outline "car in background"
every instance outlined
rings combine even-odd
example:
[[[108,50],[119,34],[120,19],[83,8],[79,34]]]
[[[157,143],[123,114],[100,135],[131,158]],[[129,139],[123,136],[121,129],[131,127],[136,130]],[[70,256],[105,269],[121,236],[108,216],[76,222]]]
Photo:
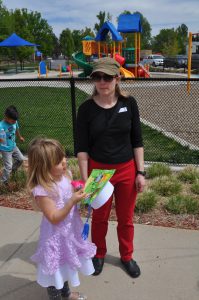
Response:
[[[174,55],[176,56],[171,56],[165,57],[164,62],[164,67],[182,68],[186,68],[187,67],[188,57],[185,55]]]
[[[199,54],[192,54],[191,65],[191,69],[193,70],[197,70],[197,73],[199,73]]]
[[[157,66],[163,66],[164,64],[164,56],[157,54],[150,54],[152,55],[148,55],[146,58],[145,56],[141,62],[144,66],[146,64],[151,65],[156,67]]]

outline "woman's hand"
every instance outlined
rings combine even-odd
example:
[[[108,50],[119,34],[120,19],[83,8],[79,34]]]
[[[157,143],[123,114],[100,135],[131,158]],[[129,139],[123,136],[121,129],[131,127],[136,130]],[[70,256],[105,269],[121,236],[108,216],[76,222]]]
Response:
[[[139,174],[137,174],[135,181],[136,188],[137,192],[142,192],[144,191],[145,183],[145,177],[143,175]]]

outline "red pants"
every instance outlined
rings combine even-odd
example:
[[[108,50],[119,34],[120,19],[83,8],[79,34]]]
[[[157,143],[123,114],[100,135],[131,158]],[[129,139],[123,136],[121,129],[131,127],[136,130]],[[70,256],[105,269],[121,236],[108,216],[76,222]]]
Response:
[[[89,158],[89,175],[93,169],[117,169],[110,181],[114,185],[115,206],[118,224],[117,227],[117,232],[119,244],[119,248],[121,259],[126,262],[132,258],[133,248],[134,229],[133,220],[135,204],[137,194],[135,186],[136,167],[134,160],[129,161],[124,163],[116,164],[105,164],[96,162]],[[98,209],[93,209],[92,220],[92,226],[91,230],[92,242],[96,244],[97,250],[96,257],[103,258],[106,254],[107,250],[106,243],[106,236],[108,228],[108,221],[112,205],[113,195],[103,206]]]

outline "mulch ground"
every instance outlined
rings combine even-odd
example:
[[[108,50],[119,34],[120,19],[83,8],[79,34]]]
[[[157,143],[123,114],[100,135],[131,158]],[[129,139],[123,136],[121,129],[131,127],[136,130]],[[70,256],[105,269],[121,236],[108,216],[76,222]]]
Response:
[[[143,213],[141,214],[135,213],[134,219],[134,223],[140,224],[169,227],[186,229],[195,230],[199,230],[199,215],[188,215],[190,214],[182,215],[175,215],[169,213],[161,207],[159,207],[148,213]],[[7,194],[0,195],[0,206],[28,210],[33,210],[31,199],[25,190],[19,192],[15,192]],[[110,220],[115,221],[117,220],[114,207],[114,203],[113,203],[110,216]],[[87,210],[82,208],[81,213],[82,217],[86,216]]]

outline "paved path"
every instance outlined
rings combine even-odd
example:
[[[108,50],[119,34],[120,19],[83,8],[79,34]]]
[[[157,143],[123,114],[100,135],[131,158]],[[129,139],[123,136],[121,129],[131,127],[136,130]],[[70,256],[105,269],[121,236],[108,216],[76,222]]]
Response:
[[[146,225],[135,225],[135,258],[141,267],[142,273],[140,278],[134,279],[128,276],[121,267],[119,259],[118,246],[116,235],[116,222],[110,222],[108,234],[108,252],[104,268],[103,273],[96,277],[81,277],[81,286],[72,290],[80,290],[88,295],[88,300],[199,300],[199,233],[196,231],[157,227]],[[31,300],[40,299],[47,300],[46,291],[35,283],[35,268],[29,258],[33,253],[37,243],[41,214],[30,211],[0,207],[0,276],[0,300]]]

